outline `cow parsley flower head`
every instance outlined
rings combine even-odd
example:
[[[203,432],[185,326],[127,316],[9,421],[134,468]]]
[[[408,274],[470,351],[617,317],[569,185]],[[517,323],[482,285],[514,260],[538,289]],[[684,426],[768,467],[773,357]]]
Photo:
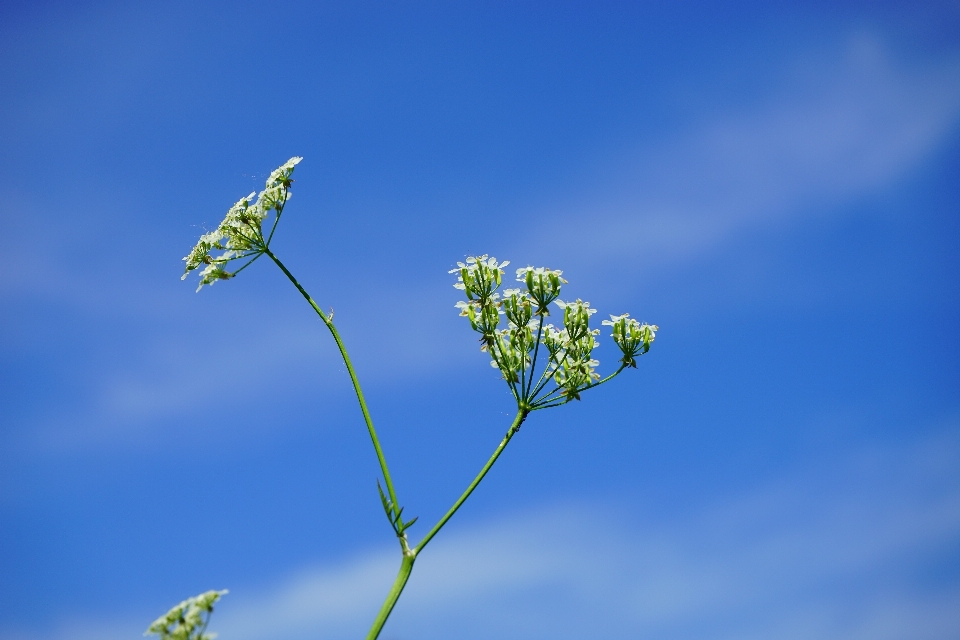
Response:
[[[295,167],[302,159],[302,157],[294,157],[273,171],[268,178],[266,182],[267,189],[282,187],[289,189],[293,181],[291,177]]]
[[[500,316],[504,314],[496,297],[496,293],[492,296],[479,304],[479,313],[476,314],[475,330],[481,333],[484,337],[488,337],[495,333],[498,329],[500,321]]]
[[[496,259],[485,254],[478,257],[468,257],[465,262],[457,262],[458,267],[448,272],[452,274],[458,274],[458,282],[452,286],[465,292],[469,300],[477,299],[482,302],[493,294],[500,286],[502,282],[503,268],[508,265],[509,261],[498,263]]]
[[[603,325],[611,326],[614,341],[624,354],[621,360],[624,366],[636,368],[636,358],[648,352],[651,344],[655,338],[656,331],[659,329],[657,325],[641,324],[636,319],[630,318],[628,313],[616,316],[611,314],[611,319],[602,321]]]
[[[213,640],[217,634],[204,632],[215,604],[223,595],[228,594],[227,590],[212,590],[183,601],[151,624],[143,635],[158,635],[161,640]]]
[[[564,310],[564,325],[568,332],[572,340],[578,340],[589,332],[589,319],[597,310],[589,307],[590,303],[578,299],[574,302],[566,302],[559,300],[555,302],[560,308]]]
[[[291,196],[290,187],[293,181],[291,177],[295,166],[303,159],[295,156],[270,174],[263,191],[258,194],[254,192],[241,199],[230,208],[216,230],[204,234],[187,256],[182,259],[186,264],[182,280],[192,271],[206,265],[200,273],[200,283],[197,292],[205,285],[211,285],[218,281],[233,277],[240,269],[230,272],[225,267],[230,261],[247,258],[250,262],[266,251],[277,223],[285,205]],[[272,228],[265,234],[262,224],[271,211],[276,211]],[[224,251],[218,255],[211,255],[212,251]]]
[[[561,277],[562,271],[549,269],[542,267],[528,267],[516,269],[517,281],[524,283],[528,292],[537,305],[537,313],[545,315],[549,313],[548,305],[559,297],[561,284],[567,284],[566,280]]]
[[[521,410],[533,410],[556,406],[579,398],[582,392],[616,376],[626,366],[635,366],[635,357],[647,351],[657,329],[655,325],[641,325],[624,314],[602,324],[614,326],[614,339],[624,354],[622,367],[605,379],[596,371],[600,363],[592,354],[600,345],[597,339],[601,331],[590,327],[590,319],[598,311],[582,300],[566,301],[559,299],[560,287],[566,283],[561,271],[529,266],[516,270],[518,282],[523,283],[523,288],[508,288],[501,290],[503,267],[509,264],[484,255],[469,258],[450,271],[458,276],[455,287],[466,293],[466,299],[455,304],[461,315],[468,318],[473,329],[481,334],[481,350],[490,354],[492,367],[498,369],[510,386]],[[543,324],[549,303],[555,303],[563,312],[563,325]],[[500,328],[500,316],[506,316],[506,328]],[[550,381],[556,386],[547,388]]]
[[[219,241],[223,238],[222,234],[219,229],[202,235],[198,242],[188,255],[182,259],[187,263],[185,272],[180,280],[184,280],[190,271],[197,268],[202,264],[209,264],[212,260],[209,256],[209,251],[215,248],[219,249],[223,248]]]

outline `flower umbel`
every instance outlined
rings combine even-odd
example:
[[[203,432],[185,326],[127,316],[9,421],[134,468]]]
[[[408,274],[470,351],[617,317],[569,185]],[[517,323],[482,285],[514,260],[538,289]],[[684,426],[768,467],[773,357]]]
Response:
[[[624,353],[619,370],[603,379],[597,371],[600,362],[592,356],[601,330],[590,328],[590,319],[597,311],[581,298],[569,303],[559,299],[561,286],[567,283],[561,271],[529,266],[517,270],[517,279],[525,287],[499,291],[503,264],[485,255],[468,259],[449,272],[458,274],[458,282],[453,286],[465,292],[467,299],[455,305],[481,336],[481,349],[491,355],[491,366],[500,370],[520,405],[531,410],[555,406],[580,398],[581,392],[609,380],[627,367],[636,367],[636,357],[647,351],[658,327],[651,325],[641,325],[625,316],[615,316],[614,340]],[[543,322],[552,301],[563,310],[563,326],[559,328]],[[535,372],[540,345],[544,346],[546,360],[536,384]],[[507,318],[507,328],[499,329],[501,315]],[[551,380],[555,385],[551,388],[546,388]]]
[[[482,303],[500,287],[502,281],[503,267],[508,266],[509,260],[498,264],[495,258],[489,257],[485,254],[479,257],[467,257],[466,263],[458,262],[458,268],[450,270],[449,273],[458,273],[458,281],[454,287],[465,291],[469,300],[477,300]]]
[[[231,278],[266,251],[286,203],[291,196],[290,188],[293,182],[291,177],[295,167],[303,158],[293,157],[271,173],[266,182],[265,189],[258,194],[251,193],[234,204],[216,230],[204,234],[187,256],[183,258],[186,265],[182,280],[192,271],[206,265],[199,273],[200,281],[197,292],[205,285],[212,285],[218,281]],[[273,223],[268,233],[264,234],[263,223],[271,211],[276,211]],[[248,259],[240,268],[232,272],[224,268],[230,261]],[[212,255],[211,251],[223,251],[218,255]]]
[[[528,266],[517,270],[517,281],[525,283],[528,292],[532,299],[537,303],[537,314],[549,314],[548,305],[559,297],[561,284],[567,284],[566,280],[561,277],[562,271],[549,269],[542,267],[535,268]]]
[[[656,325],[642,324],[633,318],[629,318],[629,314],[624,314],[617,316],[611,315],[611,319],[602,321],[603,325],[612,326],[612,336],[614,341],[624,354],[621,360],[623,366],[636,368],[636,358],[648,352],[651,344],[655,338],[655,333],[660,328]]]
[[[228,594],[227,590],[212,590],[185,600],[171,609],[168,613],[154,621],[143,635],[158,635],[161,640],[212,640],[216,637],[216,633],[206,633],[206,629],[215,604],[223,595]]]

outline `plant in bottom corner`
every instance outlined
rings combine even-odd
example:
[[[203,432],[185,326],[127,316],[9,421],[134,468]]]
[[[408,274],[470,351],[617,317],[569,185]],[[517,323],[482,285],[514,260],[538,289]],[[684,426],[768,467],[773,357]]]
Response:
[[[601,329],[591,327],[591,318],[597,311],[580,299],[571,302],[560,300],[561,287],[567,283],[561,271],[527,266],[516,270],[517,287],[501,289],[507,263],[488,256],[469,257],[449,273],[457,275],[455,286],[465,297],[455,306],[479,335],[480,349],[490,357],[490,365],[498,370],[516,402],[516,415],[489,459],[447,512],[415,545],[407,535],[417,518],[406,519],[356,373],[330,313],[325,313],[271,249],[271,242],[291,193],[292,175],[301,158],[295,157],[270,174],[264,190],[234,203],[217,229],[203,235],[185,259],[184,279],[191,271],[199,270],[199,288],[232,278],[259,258],[266,255],[292,283],[324,323],[336,343],[354,389],[381,470],[383,483],[377,482],[382,505],[401,552],[399,572],[366,638],[377,639],[410,576],[417,558],[475,490],[531,414],[581,399],[582,394],[612,380],[627,368],[636,368],[638,358],[649,350],[659,327],[638,322],[627,314],[613,316],[601,323],[611,327],[611,336],[621,355],[617,368],[604,378],[597,371],[599,363],[593,356]],[[210,591],[180,604],[146,630],[166,640],[208,640],[205,630],[215,601],[225,592]],[[552,309],[557,315],[556,324],[550,321]]]

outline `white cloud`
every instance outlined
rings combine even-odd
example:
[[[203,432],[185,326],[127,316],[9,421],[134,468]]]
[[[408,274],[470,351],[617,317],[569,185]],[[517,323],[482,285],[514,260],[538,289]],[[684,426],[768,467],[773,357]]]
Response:
[[[382,637],[386,640],[445,638],[538,638],[631,637],[782,640],[803,639],[948,639],[960,625],[960,584],[924,573],[955,556],[960,532],[960,427],[954,419],[940,434],[909,444],[862,450],[859,454],[801,469],[760,489],[720,499],[707,508],[674,508],[670,517],[638,504],[568,504],[511,516],[466,531],[464,519],[443,532],[418,561],[409,584]],[[226,640],[242,640],[362,637],[397,570],[399,553],[383,548],[333,566],[306,568],[278,584],[257,589],[234,588],[217,611],[212,627]],[[0,631],[7,640],[46,640],[135,637],[149,620],[118,619],[71,621],[49,635]]]
[[[217,334],[178,334],[148,341],[108,368],[96,369],[88,403],[81,407],[53,405],[50,414],[41,416],[19,434],[22,447],[44,451],[75,451],[153,441],[161,429],[166,439],[230,423],[215,417],[226,407],[242,406],[256,398],[281,404],[307,387],[314,391],[319,385],[349,388],[338,353],[319,322],[313,322],[309,314],[290,320],[266,312],[221,327]],[[205,416],[201,423],[194,422],[197,415]],[[283,377],[284,384],[276,384],[277,377]]]
[[[742,229],[768,225],[799,216],[811,216],[896,185],[931,156],[960,123],[960,60],[957,56],[911,63],[897,58],[878,37],[862,34],[851,37],[843,51],[810,55],[769,80],[765,97],[756,105],[706,121],[674,139],[613,164],[614,179],[598,181],[606,193],[572,206],[560,206],[566,220],[549,242],[587,267],[609,259],[644,264],[682,261],[723,242]],[[590,222],[587,233],[568,234],[585,215]]]
[[[384,638],[476,637],[557,638],[607,637],[790,638],[948,638],[960,621],[960,585],[913,585],[908,576],[948,554],[960,539],[960,443],[956,424],[945,434],[899,450],[875,451],[800,474],[759,491],[722,500],[710,508],[669,521],[646,513],[636,518],[609,506],[573,504],[508,518],[469,532],[449,531],[423,554]],[[309,571],[257,597],[237,594],[216,620],[225,640],[249,640],[266,637],[360,637],[391,580],[398,558],[378,552],[334,569]]]
[[[878,38],[861,34],[851,38],[842,51],[812,54],[771,79],[754,106],[703,123],[654,149],[614,163],[616,178],[595,181],[605,194],[571,206],[568,193],[560,195],[567,220],[542,250],[569,272],[582,277],[591,270],[610,271],[609,260],[641,266],[686,262],[736,236],[740,232],[818,213],[894,185],[929,158],[960,121],[960,57],[909,63],[895,57]],[[148,419],[181,414],[203,406],[207,371],[169,363],[168,346],[147,335],[148,351],[132,372],[89,372],[96,381],[97,407],[70,408],[69,416],[38,416],[25,432],[44,438],[47,445],[72,447],[83,441],[93,444],[135,438]],[[381,335],[382,342],[347,339],[355,361],[377,362],[386,343],[391,355],[390,363],[363,371],[366,384],[405,382],[419,376],[433,376],[464,364],[463,351],[446,346],[471,341],[448,320],[454,312],[448,303],[432,304],[435,291],[407,284],[386,294],[349,299],[350,315],[344,333],[360,336]],[[100,314],[124,312],[138,318],[174,308],[182,316],[196,312],[187,298],[108,293],[115,284],[79,278],[50,260],[40,261],[42,270],[10,268],[0,280],[0,291],[34,288],[45,295],[60,296],[59,303],[97,309]],[[255,348],[254,358],[278,371],[303,364],[306,352],[297,345],[305,339],[315,355],[314,339],[329,347],[324,330],[315,322],[308,327],[303,322],[275,332]],[[408,308],[413,300],[419,311],[414,328],[383,325],[381,310]],[[243,369],[235,356],[225,350],[217,355],[225,372]],[[588,233],[569,234],[584,213],[591,215]],[[369,282],[358,282],[354,291],[380,290]],[[321,376],[332,371],[328,357],[319,369]]]

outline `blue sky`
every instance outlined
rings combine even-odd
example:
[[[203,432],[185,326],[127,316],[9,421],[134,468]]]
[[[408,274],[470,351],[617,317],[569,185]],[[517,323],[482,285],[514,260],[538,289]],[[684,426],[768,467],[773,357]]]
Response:
[[[950,3],[634,4],[165,3],[7,4],[0,11],[0,217],[0,434],[0,639],[130,638],[179,599],[212,588],[230,588],[211,625],[224,640],[360,637],[391,582],[399,555],[375,493],[377,467],[341,363],[325,330],[276,268],[260,262],[238,278],[195,294],[179,262],[201,233],[291,155],[305,157],[273,248],[322,305],[333,309],[366,391],[407,514],[421,516],[414,537],[442,514],[492,452],[512,418],[511,399],[457,311],[449,268],[471,253],[565,270],[565,297],[588,299],[602,314],[627,312],[662,328],[641,366],[575,404],[531,417],[484,484],[420,559],[383,638],[953,638],[960,623],[960,99],[960,12]],[[604,370],[617,360],[613,343],[596,351]]]

